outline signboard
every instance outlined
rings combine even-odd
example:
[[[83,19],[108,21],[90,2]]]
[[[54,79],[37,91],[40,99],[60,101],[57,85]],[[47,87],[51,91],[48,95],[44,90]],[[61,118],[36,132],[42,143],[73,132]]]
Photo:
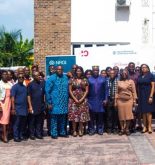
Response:
[[[46,61],[45,59],[46,65],[46,76],[49,76],[49,67],[50,65],[59,66],[59,65],[63,66],[64,72],[65,73],[66,73],[71,70],[72,65],[76,63],[76,59],[75,56],[71,55],[63,55],[65,56],[61,55],[62,56],[56,55],[48,55],[50,56],[46,56]]]
[[[153,46],[131,46],[133,45],[125,46],[121,45],[119,46],[110,46],[82,48],[76,48],[75,51],[77,65],[83,66],[85,70],[86,69],[92,69],[90,68],[94,65],[99,65],[100,67],[100,69],[104,69],[108,66],[113,67],[113,66],[117,66],[120,68],[125,68],[128,64],[129,62],[133,62],[137,65],[135,66],[139,66],[144,63],[145,63],[149,65],[151,70],[153,70],[155,65],[155,47]]]

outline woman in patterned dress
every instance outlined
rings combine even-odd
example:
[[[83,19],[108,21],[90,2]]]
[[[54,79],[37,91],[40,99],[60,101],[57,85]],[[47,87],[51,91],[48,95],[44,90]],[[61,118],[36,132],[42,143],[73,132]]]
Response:
[[[84,123],[90,120],[89,113],[89,109],[86,97],[88,93],[88,83],[86,78],[84,78],[84,72],[82,67],[78,66],[76,70],[76,76],[70,80],[69,85],[70,100],[69,101],[69,113],[68,115],[69,121],[72,121],[73,132],[73,136],[76,137],[77,135],[77,122],[79,125],[79,136],[83,136],[83,123]]]

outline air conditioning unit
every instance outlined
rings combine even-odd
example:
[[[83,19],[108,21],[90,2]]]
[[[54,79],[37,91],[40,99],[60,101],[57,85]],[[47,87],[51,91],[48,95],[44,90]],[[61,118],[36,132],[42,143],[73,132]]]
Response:
[[[116,0],[116,7],[119,7],[117,8],[122,7],[130,7],[131,3],[131,1],[129,0]]]

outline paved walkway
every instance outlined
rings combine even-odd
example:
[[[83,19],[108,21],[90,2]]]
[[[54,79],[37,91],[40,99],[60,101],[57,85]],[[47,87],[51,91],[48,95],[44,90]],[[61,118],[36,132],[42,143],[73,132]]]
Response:
[[[56,140],[52,139],[49,137],[45,137],[44,140],[36,140],[34,141],[30,140],[20,143],[16,143],[12,140],[7,144],[0,142],[0,165],[155,165],[155,133],[150,134],[146,134],[136,133],[128,137],[124,135],[123,136],[115,135],[107,135],[106,133],[102,136],[97,135],[91,136],[87,135],[80,138],[80,137],[75,138],[70,136],[69,138],[60,138]]]

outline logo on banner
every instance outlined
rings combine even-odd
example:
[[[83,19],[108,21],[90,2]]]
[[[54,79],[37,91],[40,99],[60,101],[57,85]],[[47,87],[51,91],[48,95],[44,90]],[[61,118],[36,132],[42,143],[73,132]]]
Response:
[[[49,65],[55,65],[55,61],[51,60],[49,63]]]
[[[51,60],[50,62],[49,60],[49,65],[66,65],[67,63],[67,61],[65,60],[56,60],[58,61]]]
[[[87,57],[89,55],[89,51],[87,50],[81,50],[80,55],[83,57]]]

